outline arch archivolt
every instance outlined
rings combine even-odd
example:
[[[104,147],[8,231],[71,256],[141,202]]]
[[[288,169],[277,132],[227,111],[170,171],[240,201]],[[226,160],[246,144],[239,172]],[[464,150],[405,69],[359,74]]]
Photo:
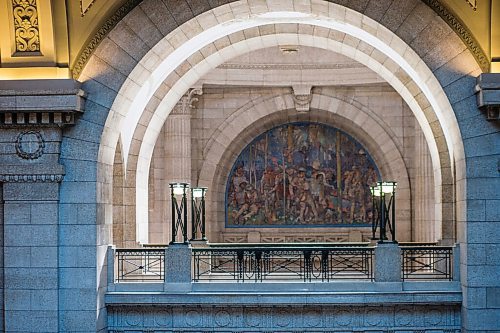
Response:
[[[126,166],[126,180],[135,194],[137,211],[137,222],[147,218],[147,194],[147,176],[154,145],[164,122],[173,107],[186,91],[206,73],[231,58],[250,51],[275,45],[302,45],[322,48],[345,55],[362,63],[380,75],[399,93],[413,112],[424,134],[430,150],[434,173],[436,200],[439,204],[449,204],[452,199],[441,194],[453,186],[452,168],[454,163],[458,163],[458,169],[464,169],[464,157],[463,146],[455,116],[443,88],[425,62],[397,35],[379,23],[362,14],[334,3],[323,1],[285,2],[276,7],[274,1],[251,2],[237,1],[207,11],[181,25],[161,40],[141,59],[130,73],[115,98],[107,119],[100,146],[99,161],[102,165],[112,165],[117,142],[120,137],[123,145],[122,151]],[[92,77],[91,70],[86,68],[82,77]],[[436,219],[441,219],[442,209],[436,209]],[[466,48],[460,45],[456,52],[461,52]],[[442,21],[443,29],[451,29]]]

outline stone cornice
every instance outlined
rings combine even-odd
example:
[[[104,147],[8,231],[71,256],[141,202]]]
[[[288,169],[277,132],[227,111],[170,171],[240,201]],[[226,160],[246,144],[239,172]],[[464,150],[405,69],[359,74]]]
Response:
[[[85,103],[85,92],[79,88],[81,83],[71,80],[14,80],[10,81],[3,81],[0,90],[0,126],[11,126],[56,125],[61,126],[74,124],[75,118],[75,114],[83,112]]]

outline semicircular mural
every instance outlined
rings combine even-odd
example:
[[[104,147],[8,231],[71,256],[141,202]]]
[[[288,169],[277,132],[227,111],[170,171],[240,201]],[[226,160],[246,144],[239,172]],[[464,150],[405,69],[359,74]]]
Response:
[[[262,134],[255,139],[241,152],[232,168],[227,181],[225,206],[227,227],[253,227],[358,226],[370,226],[372,214],[372,204],[369,186],[381,178],[377,167],[364,147],[352,137],[336,128],[318,123],[286,123]]]

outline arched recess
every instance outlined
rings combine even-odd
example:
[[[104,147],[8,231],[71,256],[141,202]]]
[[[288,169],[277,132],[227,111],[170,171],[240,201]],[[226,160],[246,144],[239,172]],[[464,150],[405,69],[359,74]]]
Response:
[[[411,196],[409,176],[400,148],[394,141],[395,135],[387,125],[366,107],[317,92],[312,94],[311,111],[307,113],[298,113],[294,108],[293,94],[280,95],[252,100],[238,110],[219,126],[205,148],[204,156],[207,156],[201,168],[198,182],[199,186],[208,186],[211,190],[207,193],[208,211],[212,225],[208,225],[208,233],[214,236],[221,231],[224,219],[224,197],[227,177],[233,164],[241,150],[259,134],[278,125],[292,122],[309,121],[321,123],[336,127],[350,134],[366,148],[374,159],[383,176],[398,181],[398,199],[397,203],[398,211],[398,235],[404,235],[408,241],[411,236],[411,221],[409,217]]]
[[[139,158],[131,158],[132,164],[128,165],[129,170],[137,170],[136,177],[136,207],[147,207],[147,172],[154,144],[161,128],[158,124],[162,124],[177,100],[176,91],[183,91],[192,85],[208,71],[226,60],[246,52],[250,49],[257,49],[274,45],[293,44],[324,48],[333,51],[339,51],[343,54],[351,57],[372,69],[389,82],[401,95],[413,111],[421,126],[428,143],[434,168],[435,190],[437,199],[442,197],[443,185],[452,186],[450,163],[449,143],[438,120],[431,127],[429,118],[437,116],[422,91],[418,89],[416,81],[412,81],[402,68],[389,58],[368,47],[366,43],[358,40],[347,44],[336,39],[346,40],[346,35],[332,35],[330,30],[318,32],[314,26],[297,24],[276,24],[271,30],[277,31],[281,29],[295,31],[295,33],[276,33],[244,39],[225,47],[213,48],[213,53],[205,58],[197,58],[199,62],[189,59],[180,65],[178,69],[166,78],[162,85],[161,89],[165,95],[159,104],[155,97],[147,106],[144,112],[140,117],[138,128],[133,137],[134,146],[139,147],[134,142],[141,141],[140,150],[130,150],[130,156]],[[147,209],[137,210],[137,226],[147,226]],[[437,219],[441,219],[442,213],[441,205],[444,201],[438,199]],[[449,218],[446,224],[453,223],[453,218]],[[448,183],[442,184],[441,179],[445,179]],[[244,29],[243,35],[251,33]],[[145,128],[144,124],[154,124]],[[450,205],[452,199],[446,197]],[[298,33],[302,29],[306,34]],[[373,54],[377,54],[379,58],[374,58]],[[142,231],[142,235],[148,234]],[[445,191],[450,192],[451,188]]]
[[[371,40],[375,38],[374,47],[368,43],[352,40],[353,34],[342,40],[341,46],[348,54],[361,61],[362,52],[357,52],[364,48],[372,48],[369,56],[363,60],[383,72],[383,68],[395,66],[383,51],[391,50],[389,55],[402,61],[404,65],[400,74],[406,75],[405,80],[396,80],[390,72],[386,74],[393,80],[388,80],[405,98],[420,119],[424,118],[423,123],[432,124],[434,129],[444,129],[445,140],[439,140],[438,150],[443,151],[442,146],[446,147],[448,152],[439,156],[448,155],[447,169],[451,168],[451,161],[462,163],[459,169],[463,169],[463,149],[457,125],[447,98],[436,78],[419,56],[392,32],[363,15],[335,4],[323,2],[315,2],[311,4],[307,2],[304,7],[296,8],[289,4],[290,8],[280,7],[278,14],[261,14],[274,11],[271,3],[259,8],[244,3],[237,6],[222,6],[212,11],[205,12],[183,29],[170,34],[170,40],[164,39],[157,45],[163,45],[159,52],[151,51],[129,75],[116,98],[108,118],[108,125],[104,131],[101,143],[99,159],[104,165],[112,165],[111,158],[120,128],[134,126],[137,122],[132,121],[127,117],[129,109],[142,110],[140,99],[149,101],[154,94],[166,96],[168,101],[175,101],[188,87],[185,81],[181,83],[167,95],[158,92],[154,83],[164,89],[169,89],[168,85],[162,83],[165,76],[155,70],[168,63],[177,63],[167,56],[180,49],[183,44],[184,51],[198,41],[187,36],[200,36],[201,29],[208,31],[224,22],[228,26],[230,21],[251,21],[251,16],[256,15],[261,24],[268,24],[274,20],[283,24],[312,19],[319,26],[326,22],[341,23],[343,28],[358,27],[355,32]],[[148,155],[144,147],[154,142],[155,135],[148,132],[143,141],[144,157]],[[164,115],[158,119],[156,112],[154,125],[147,128],[156,130]],[[441,134],[433,134],[428,141],[432,143],[441,138]],[[164,102],[159,109],[168,115],[169,107]],[[92,71],[82,74],[82,79],[93,77]],[[253,21],[254,34],[260,34],[259,29],[255,30],[257,24]],[[447,182],[452,181],[451,173],[445,177]],[[295,16],[287,14],[291,12],[299,13]],[[348,43],[354,43],[357,47],[350,47]],[[463,52],[458,45],[457,53]],[[394,71],[388,71],[398,73],[397,64]],[[142,163],[148,164],[146,157]],[[281,12],[288,8],[290,12]],[[377,59],[381,59],[383,67]],[[438,176],[441,170],[436,170]],[[196,54],[191,61],[200,54]],[[205,67],[211,65],[204,63]]]

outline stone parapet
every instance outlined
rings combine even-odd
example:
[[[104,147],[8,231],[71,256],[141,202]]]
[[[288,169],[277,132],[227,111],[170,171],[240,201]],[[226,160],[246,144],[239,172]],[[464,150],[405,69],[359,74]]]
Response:
[[[316,284],[290,283],[249,285],[241,284],[194,284],[193,289],[186,293],[128,292],[115,292],[106,294],[106,302],[108,313],[108,328],[110,332],[147,330],[153,332],[163,332],[166,328],[170,330],[252,332],[271,331],[275,332],[306,331],[322,332],[343,331],[369,332],[390,330],[410,332],[459,332],[461,323],[460,314],[461,293],[459,284],[454,282],[436,283],[397,283],[393,284],[366,282],[354,283]]]

